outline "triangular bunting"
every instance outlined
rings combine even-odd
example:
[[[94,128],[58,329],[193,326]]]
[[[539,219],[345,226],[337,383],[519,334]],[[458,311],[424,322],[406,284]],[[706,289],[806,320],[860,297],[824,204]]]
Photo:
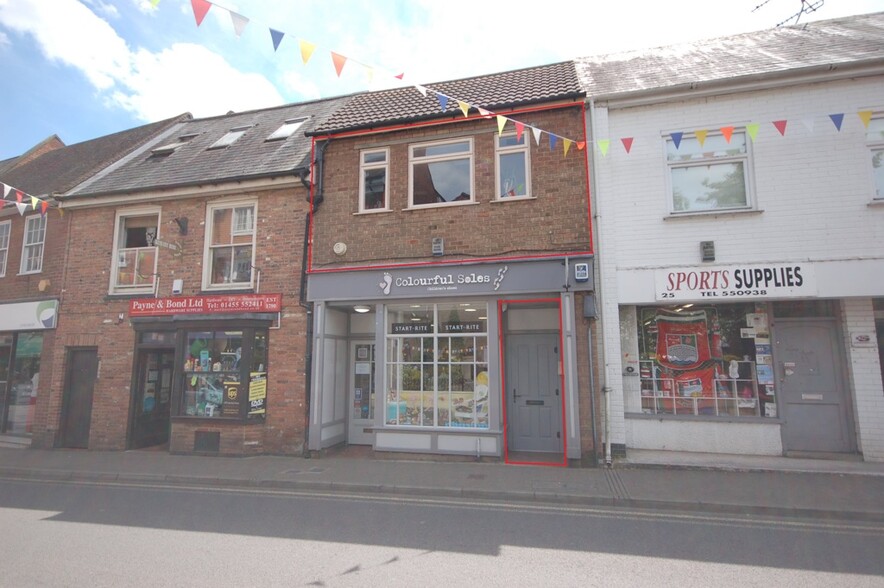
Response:
[[[199,27],[212,5],[211,3],[205,0],[191,0],[192,7],[194,14],[197,26]]]
[[[369,66],[365,66],[367,83],[369,85],[371,85],[373,81],[374,72],[373,68]]]
[[[785,134],[787,122],[786,120],[780,120],[776,121],[772,121],[772,123],[777,129],[781,135],[782,136],[786,135]]]
[[[12,188],[12,187],[1,182],[0,183],[3,187],[3,198],[7,197],[9,192]]]
[[[805,127],[808,133],[812,134],[814,130],[815,124],[815,120],[812,118],[803,118],[801,121],[803,126]]]
[[[621,138],[621,141],[627,154],[629,154],[634,140],[631,136],[626,138]]]
[[[602,139],[597,141],[598,147],[603,156],[606,156],[609,149],[610,143],[610,139]]]
[[[269,29],[273,43],[274,51],[277,50],[283,38],[285,33],[271,28]]]
[[[311,57],[317,45],[304,40],[299,41],[299,42],[302,59],[304,65],[306,65]]]
[[[348,58],[344,56],[332,51],[331,54],[332,59],[338,77],[340,77],[343,68]]]
[[[864,110],[857,113],[863,124],[866,129],[869,127],[873,112],[870,110]]]
[[[46,201],[42,201],[41,204],[41,215],[44,217],[49,207],[49,203]]]
[[[60,217],[63,217],[64,215],[64,210],[60,208],[55,209],[58,211]]]
[[[699,143],[700,147],[703,147],[705,141],[708,134],[708,130],[696,130],[694,133]]]
[[[230,11],[230,14],[236,36],[240,37],[246,26],[249,23],[249,19],[237,13]]]
[[[396,78],[400,80],[403,80],[404,76],[404,72],[399,74],[398,74],[394,76]]]
[[[534,136],[535,141],[536,145],[539,145],[540,143],[542,131],[541,129],[535,127],[531,127],[533,136]]]
[[[437,93],[436,96],[441,108],[443,111],[447,110],[448,97],[440,93]]]
[[[15,203],[16,206],[20,215],[23,216],[24,214],[27,209],[27,204],[18,202],[19,203]]]
[[[17,203],[21,203],[23,198],[23,192],[22,192],[19,190],[15,190],[16,199]]]
[[[467,118],[470,107],[470,105],[465,102],[461,101],[457,101],[459,109],[460,109],[465,117]]]
[[[829,116],[838,131],[840,132],[844,116],[844,113],[837,113],[835,114],[830,114]]]
[[[670,133],[670,136],[674,143],[677,150],[679,149],[681,140],[683,136],[683,132],[673,132],[675,133]]]
[[[733,126],[720,127],[720,131],[725,138],[727,143],[730,143],[733,134],[734,128]]]
[[[492,114],[491,112],[482,108],[478,108],[478,111],[481,116],[485,118],[489,118],[493,115]]]
[[[517,141],[521,142],[523,133],[524,131],[524,123],[523,123],[516,121],[515,124],[516,133]]]
[[[425,87],[418,85],[416,85],[415,88],[425,97],[427,97],[427,90]]]
[[[550,144],[550,151],[554,150],[557,142],[558,138],[556,135],[549,133],[548,132],[550,139],[549,138]]]
[[[579,141],[576,143],[578,150],[582,151],[583,150],[584,150],[586,144],[585,141]]]
[[[502,134],[507,121],[507,119],[501,115],[497,115],[496,118],[498,126],[498,130],[499,134]]]
[[[36,197],[32,196],[30,196],[32,210],[36,210],[37,206],[37,205],[40,201]]]
[[[754,142],[757,136],[759,128],[759,123],[750,123],[746,125],[746,128],[751,140]]]
[[[567,155],[572,143],[572,140],[568,139],[564,139],[563,142],[564,152],[564,156],[568,156]]]

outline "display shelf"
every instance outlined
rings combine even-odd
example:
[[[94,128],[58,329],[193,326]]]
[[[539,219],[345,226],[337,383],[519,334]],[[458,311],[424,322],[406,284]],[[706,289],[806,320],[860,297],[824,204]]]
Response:
[[[639,361],[641,381],[640,387],[642,411],[649,414],[670,414],[732,416],[761,416],[761,408],[755,363],[751,361],[739,361],[740,373],[748,373],[750,377],[740,378],[731,378],[724,375],[724,362],[719,362],[718,377],[713,379],[711,393],[686,396],[677,394],[676,378],[667,370],[663,370],[650,360]]]

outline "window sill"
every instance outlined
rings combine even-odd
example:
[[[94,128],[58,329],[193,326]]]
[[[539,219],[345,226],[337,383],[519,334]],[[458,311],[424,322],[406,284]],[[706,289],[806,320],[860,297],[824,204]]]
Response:
[[[671,213],[667,216],[663,217],[663,221],[671,221],[686,218],[694,219],[699,218],[707,218],[711,217],[716,218],[720,216],[751,215],[759,215],[763,213],[763,209],[735,209],[733,210],[686,212],[678,213]]]
[[[434,434],[461,434],[468,433],[472,434],[499,435],[501,431],[496,431],[489,428],[469,427],[434,427],[428,426],[424,427],[416,425],[384,425],[380,426],[366,427],[365,430],[372,433],[385,432],[396,432]]]
[[[877,198],[879,199],[874,199],[868,203],[869,208],[870,207],[884,207],[884,198]]]
[[[392,209],[388,208],[380,208],[378,209],[372,209],[364,210],[354,213],[353,212],[353,216],[368,215],[386,213],[392,212]]]
[[[173,415],[170,419],[174,422],[183,422],[195,424],[206,425],[222,423],[232,425],[263,424],[264,419],[260,418],[215,417],[179,415]]]
[[[782,424],[782,420],[778,418],[757,416],[746,416],[742,417],[732,416],[698,415],[693,415],[653,414],[625,412],[624,417],[628,419],[645,420],[659,420],[691,422],[741,423],[762,424]]]
[[[35,275],[42,273],[42,269],[40,270],[33,271],[27,272],[20,272],[16,275],[20,276]]]
[[[513,197],[500,198],[490,201],[491,204],[499,204],[516,201],[526,201],[537,200],[537,197],[533,196],[511,196]]]
[[[241,287],[229,286],[207,288],[203,288],[198,295],[216,295],[231,294],[254,293],[254,288],[252,284],[248,284]]]
[[[412,206],[401,209],[403,211],[413,211],[429,209],[440,209],[463,206],[478,205],[480,202],[472,201],[464,201],[462,202],[454,202],[424,205]]]
[[[121,300],[149,297],[154,297],[154,291],[152,287],[150,290],[142,291],[113,292],[109,292],[105,297],[105,301],[114,300]]]

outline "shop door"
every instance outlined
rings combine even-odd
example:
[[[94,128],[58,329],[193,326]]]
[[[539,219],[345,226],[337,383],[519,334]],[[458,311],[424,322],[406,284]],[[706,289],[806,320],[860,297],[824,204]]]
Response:
[[[138,449],[167,443],[169,439],[172,376],[175,354],[173,349],[161,350],[139,350],[136,375],[136,383],[133,391],[132,422],[129,448]]]
[[[64,390],[60,445],[67,448],[88,448],[94,387],[97,377],[98,361],[96,349],[75,349],[70,351]]]
[[[506,334],[505,364],[506,368],[508,451],[562,452],[562,401],[558,371],[559,361],[559,335],[554,333]]]
[[[781,319],[776,322],[776,343],[775,354],[778,383],[777,393],[784,422],[783,429],[784,450],[796,452],[853,452],[852,428],[849,414],[846,387],[843,381],[836,324],[831,320],[808,320],[792,321]]]
[[[374,426],[375,380],[375,345],[367,341],[360,341],[351,343],[350,400],[350,417],[348,443],[355,445],[373,445],[374,434],[365,430]]]

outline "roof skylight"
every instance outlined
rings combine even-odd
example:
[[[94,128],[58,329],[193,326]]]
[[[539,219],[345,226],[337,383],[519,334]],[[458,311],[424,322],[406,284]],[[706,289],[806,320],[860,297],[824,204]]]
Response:
[[[297,129],[307,120],[307,117],[302,117],[300,118],[290,119],[286,120],[283,124],[266,139],[266,141],[282,140],[292,136]]]

